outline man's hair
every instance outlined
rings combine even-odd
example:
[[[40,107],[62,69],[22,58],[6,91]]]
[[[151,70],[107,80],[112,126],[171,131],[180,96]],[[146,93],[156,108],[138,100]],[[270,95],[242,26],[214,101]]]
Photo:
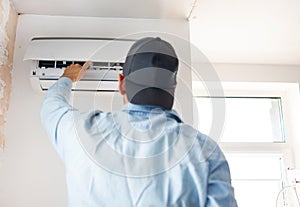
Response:
[[[123,67],[123,73],[125,77],[126,88],[126,92],[129,102],[136,104],[159,106],[170,110],[172,108],[174,100],[174,95],[176,84],[176,78],[179,62],[174,49],[169,43],[159,38],[148,37],[136,41],[130,49]]]

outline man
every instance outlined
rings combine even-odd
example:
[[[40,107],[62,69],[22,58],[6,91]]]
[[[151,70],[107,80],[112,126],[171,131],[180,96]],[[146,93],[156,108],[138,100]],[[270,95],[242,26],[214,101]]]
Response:
[[[71,92],[72,83],[80,80],[91,63],[87,62],[82,67],[78,64],[69,66],[61,77],[48,91],[44,100],[41,112],[41,118],[44,126],[54,146],[65,163],[70,206],[80,206],[84,207],[95,206],[117,207],[122,206],[146,206],[229,207],[237,206],[234,196],[228,165],[223,154],[215,142],[191,127],[183,123],[177,113],[172,109],[176,84],[176,76],[179,62],[173,47],[167,42],[158,38],[147,37],[136,41],[130,49],[123,67],[123,74],[119,74],[119,91],[124,99],[124,108],[120,111],[106,113],[96,110],[80,113],[67,102]]]

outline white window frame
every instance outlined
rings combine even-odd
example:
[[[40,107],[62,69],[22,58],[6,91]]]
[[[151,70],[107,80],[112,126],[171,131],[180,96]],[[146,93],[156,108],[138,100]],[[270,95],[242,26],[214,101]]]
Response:
[[[296,162],[300,163],[300,161],[295,160],[296,156],[294,147],[297,137],[300,137],[299,129],[297,129],[297,123],[300,123],[299,110],[300,106],[299,89],[299,83],[259,82],[222,82],[224,97],[234,96],[239,97],[281,97],[283,118],[285,137],[285,143],[266,143],[232,142],[218,142],[219,145],[225,153],[274,153],[279,153],[283,155],[283,161],[285,168],[296,168]],[[193,81],[193,96],[210,96],[203,82],[197,81]]]

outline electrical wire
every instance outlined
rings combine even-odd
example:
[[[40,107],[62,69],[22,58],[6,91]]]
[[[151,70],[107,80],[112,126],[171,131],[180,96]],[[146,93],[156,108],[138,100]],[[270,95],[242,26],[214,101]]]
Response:
[[[300,207],[300,199],[297,191],[297,187],[300,187],[296,185],[298,184],[293,184],[295,185],[289,185],[281,189],[278,194],[276,200],[276,207],[282,207],[280,206],[279,205],[279,200],[280,196],[282,196],[281,194],[285,191],[291,188],[292,188],[292,191],[293,189],[297,199],[298,207]],[[286,202],[285,198],[284,197],[284,202]],[[293,205],[293,207],[297,207],[295,206]],[[285,203],[284,206],[286,206]],[[295,204],[294,202],[293,204]]]
[[[192,7],[189,13],[187,18],[189,22],[191,20],[192,16],[192,14],[196,6],[197,6],[198,0],[194,0]]]

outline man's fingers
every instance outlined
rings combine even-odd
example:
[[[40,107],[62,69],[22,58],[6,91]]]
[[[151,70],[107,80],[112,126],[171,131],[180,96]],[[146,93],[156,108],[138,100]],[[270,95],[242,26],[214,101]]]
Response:
[[[82,69],[86,70],[92,63],[92,61],[86,61],[82,67]]]

